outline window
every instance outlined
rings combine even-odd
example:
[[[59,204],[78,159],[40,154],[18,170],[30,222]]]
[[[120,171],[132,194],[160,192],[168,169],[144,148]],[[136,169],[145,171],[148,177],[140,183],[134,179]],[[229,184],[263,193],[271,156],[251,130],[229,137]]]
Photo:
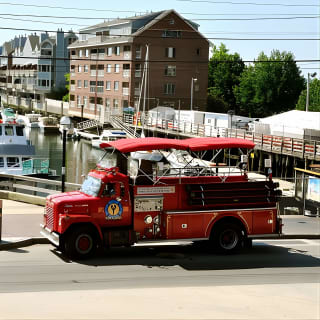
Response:
[[[99,48],[98,51],[99,54],[103,54],[104,56],[105,52],[105,49],[103,48]]]
[[[11,126],[5,126],[5,135],[8,136],[13,136],[14,134],[13,127]]]
[[[91,49],[90,52],[92,54],[97,54],[98,50],[96,49]]]
[[[110,106],[111,102],[110,103],[110,98],[106,98],[105,101],[106,108],[108,108],[109,110]]]
[[[96,86],[96,81],[90,81],[90,92],[95,92]]]
[[[23,127],[17,126],[16,127],[16,135],[19,136],[24,136],[24,134]]]
[[[141,76],[141,64],[135,64],[135,76],[136,78],[140,78]]]
[[[78,65],[78,73],[81,73],[82,71],[82,65]]]
[[[113,99],[113,107],[114,109],[118,109],[119,107],[119,103],[118,99]]]
[[[120,71],[120,64],[115,64],[114,69],[115,67],[115,73],[119,73]]]
[[[176,76],[176,66],[168,65],[167,67],[166,65],[165,71],[165,75],[168,76]]]
[[[111,81],[106,81],[106,90],[111,90]]]
[[[107,54],[108,56],[112,56],[112,47],[108,47],[107,50]]]
[[[38,68],[39,72],[50,72],[50,65],[39,65]]]
[[[97,91],[98,93],[102,93],[104,90],[104,81],[97,81]]]
[[[200,48],[197,48],[196,51],[196,55],[199,56],[200,56],[201,51]]]
[[[120,46],[116,46],[115,48],[114,46],[114,51],[115,55],[119,56],[120,54]]]
[[[169,58],[175,58],[175,48],[171,47],[167,47],[169,48],[165,48],[165,56]]]
[[[81,80],[77,80],[77,87],[80,88],[81,88]]]
[[[164,94],[169,95],[174,95],[175,93],[175,84],[170,83],[166,83],[164,86]]]
[[[169,38],[181,38],[181,31],[165,30],[164,30],[162,34],[162,37]]]
[[[131,46],[126,46],[128,45],[124,46],[124,49],[122,49],[126,52],[130,52],[131,50]]]
[[[107,73],[111,73],[112,71],[112,65],[111,64],[107,64],[106,71]]]
[[[7,160],[7,167],[20,167],[19,160],[19,158],[17,157],[8,157]]]
[[[117,91],[119,90],[119,81],[114,81],[114,90]]]
[[[89,70],[88,65],[84,65],[84,72],[87,73],[88,73]]]
[[[75,101],[75,96],[74,95],[70,95],[70,101]]]
[[[139,59],[141,58],[141,46],[137,46],[136,49],[136,58]]]
[[[71,53],[72,56],[76,56],[76,51],[74,50],[72,50]]]
[[[85,56],[88,57],[89,57],[89,49],[85,49]]]
[[[81,108],[81,96],[78,95],[77,98],[77,107],[80,108]]]
[[[83,55],[83,50],[81,48],[79,51],[79,57],[81,58]]]
[[[87,96],[83,96],[83,103],[84,107],[87,107],[88,103],[88,97]]]
[[[88,80],[84,80],[84,88],[88,88]]]
[[[4,158],[2,157],[0,157],[0,167],[4,167]]]

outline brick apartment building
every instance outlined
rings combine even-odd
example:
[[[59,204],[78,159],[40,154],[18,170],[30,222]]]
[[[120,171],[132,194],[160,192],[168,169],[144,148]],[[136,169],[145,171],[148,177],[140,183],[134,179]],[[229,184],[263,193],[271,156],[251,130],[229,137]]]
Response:
[[[198,32],[198,25],[182,17],[172,9],[159,12],[128,18],[109,21],[80,30],[79,39],[68,47],[71,53],[70,72],[70,115],[107,120],[109,115],[121,114],[123,108],[132,107],[138,108],[138,103],[141,92],[147,45],[149,49],[146,103],[146,109],[152,109],[158,105],[184,109],[190,111],[191,103],[191,87],[193,95],[193,110],[204,110],[206,105],[208,71],[209,41]]]

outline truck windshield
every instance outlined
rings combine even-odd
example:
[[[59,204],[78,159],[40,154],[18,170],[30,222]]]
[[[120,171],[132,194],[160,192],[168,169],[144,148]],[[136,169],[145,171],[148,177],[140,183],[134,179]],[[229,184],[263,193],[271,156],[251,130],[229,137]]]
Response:
[[[85,180],[82,185],[81,190],[84,193],[91,196],[98,196],[101,185],[101,180],[97,178],[95,178],[91,176],[87,176]]]

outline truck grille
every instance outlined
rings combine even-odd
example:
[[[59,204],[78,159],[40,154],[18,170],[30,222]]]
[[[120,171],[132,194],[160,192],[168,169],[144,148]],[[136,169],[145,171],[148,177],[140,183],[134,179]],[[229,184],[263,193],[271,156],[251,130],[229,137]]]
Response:
[[[47,204],[46,207],[46,225],[48,229],[53,230],[54,225],[54,221],[53,208]]]

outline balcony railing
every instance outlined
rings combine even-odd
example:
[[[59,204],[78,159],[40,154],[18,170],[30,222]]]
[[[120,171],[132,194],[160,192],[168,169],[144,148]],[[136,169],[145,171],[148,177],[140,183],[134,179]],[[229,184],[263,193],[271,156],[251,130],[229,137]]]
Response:
[[[104,70],[98,70],[98,77],[103,77],[104,75]]]
[[[96,74],[96,70],[91,70],[90,72],[90,76],[96,76],[97,72]]]
[[[126,60],[130,60],[131,58],[131,52],[129,51],[124,51],[123,55],[123,59]]]
[[[129,88],[122,88],[122,92],[123,94],[124,95],[128,96],[129,94]]]
[[[130,70],[123,70],[123,77],[128,78],[130,77]]]
[[[135,76],[136,78],[140,78],[141,76],[141,70],[136,70],[135,72]]]

